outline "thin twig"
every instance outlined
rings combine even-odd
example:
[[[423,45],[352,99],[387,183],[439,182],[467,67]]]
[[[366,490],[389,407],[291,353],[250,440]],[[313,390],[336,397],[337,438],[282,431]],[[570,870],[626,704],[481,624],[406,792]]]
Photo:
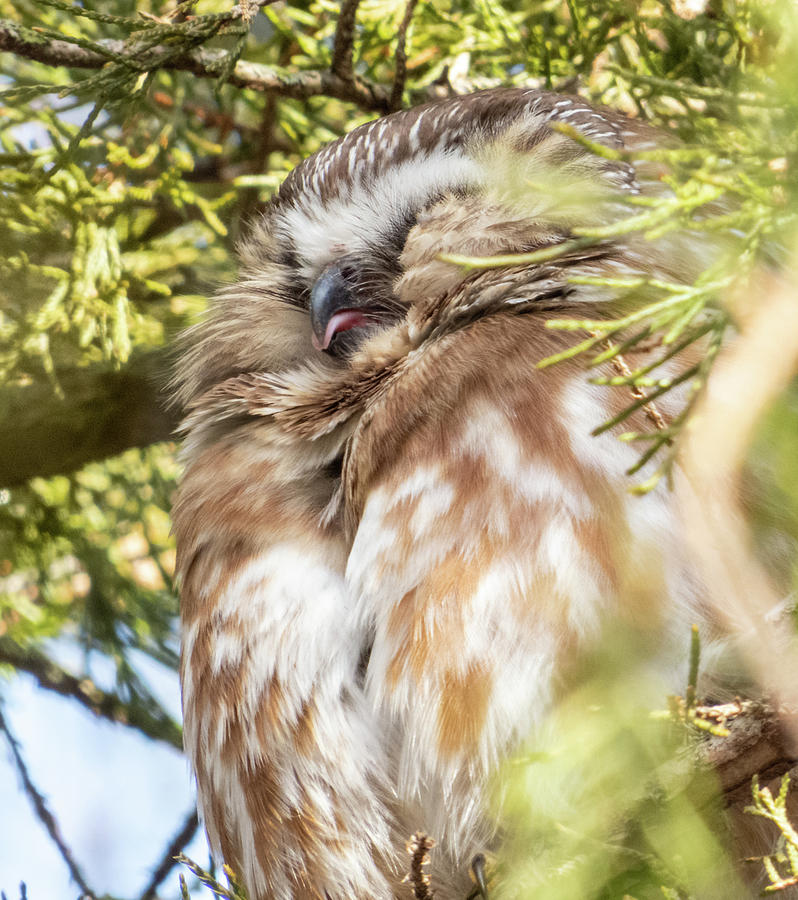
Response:
[[[199,826],[199,820],[196,810],[192,810],[181,827],[164,852],[160,861],[154,870],[150,881],[141,896],[140,900],[154,900],[157,889],[179,862],[178,857],[193,838]]]
[[[395,73],[390,102],[390,109],[394,111],[400,109],[402,105],[402,99],[407,73],[407,59],[406,46],[407,34],[417,2],[417,0],[408,0],[402,21],[399,28],[395,59]]]
[[[55,664],[43,654],[35,650],[22,648],[8,638],[0,638],[0,661],[33,676],[40,687],[75,700],[99,717],[134,728],[151,739],[162,741],[177,749],[182,751],[182,733],[180,728],[165,712],[152,710],[145,704],[136,704],[124,701],[114,693],[102,691],[87,678],[78,678]]]
[[[0,730],[4,733],[11,751],[15,766],[22,782],[23,788],[31,803],[37,816],[44,826],[60,853],[70,872],[72,879],[77,883],[84,895],[95,899],[95,893],[90,887],[62,836],[56,819],[50,811],[43,796],[33,783],[22,755],[18,742],[12,734],[0,708]]]
[[[342,0],[335,32],[331,66],[331,72],[345,82],[351,82],[353,78],[353,56],[356,16],[360,0]]]
[[[432,900],[434,893],[430,888],[430,876],[424,869],[430,862],[429,852],[435,845],[435,841],[423,832],[416,832],[407,843],[407,851],[411,857],[410,873],[404,878],[412,887],[415,900]]]
[[[28,900],[27,890],[27,886],[25,882],[20,882],[19,887],[20,894],[19,896],[19,900]],[[3,891],[0,891],[0,900],[8,900],[7,894]]]
[[[654,402],[648,402],[642,407],[645,414],[658,430],[666,430],[667,425],[662,414]],[[621,354],[617,354],[612,361],[613,367],[617,373],[625,378],[628,378],[633,374],[625,359]],[[637,399],[642,399],[648,397],[642,387],[635,385],[630,385],[631,395]]]
[[[613,350],[614,354],[611,358],[611,364],[616,373],[625,379],[629,379],[633,374],[624,357],[609,340],[605,342],[608,352]],[[667,425],[661,412],[653,402],[647,402],[642,407],[645,414],[659,431],[667,430]],[[630,384],[630,392],[636,400],[647,399],[647,393],[638,385]],[[591,330],[588,332],[592,338],[600,339],[602,335],[597,330]],[[636,343],[632,348],[637,350]]]

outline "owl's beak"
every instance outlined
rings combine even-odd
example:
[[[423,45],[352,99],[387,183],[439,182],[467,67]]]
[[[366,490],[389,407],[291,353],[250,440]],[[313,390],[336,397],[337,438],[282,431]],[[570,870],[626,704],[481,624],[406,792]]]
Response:
[[[328,350],[336,334],[367,325],[369,320],[362,310],[357,309],[350,285],[336,264],[332,264],[325,269],[313,285],[310,296],[310,316],[312,331],[312,342],[315,349],[322,351]]]

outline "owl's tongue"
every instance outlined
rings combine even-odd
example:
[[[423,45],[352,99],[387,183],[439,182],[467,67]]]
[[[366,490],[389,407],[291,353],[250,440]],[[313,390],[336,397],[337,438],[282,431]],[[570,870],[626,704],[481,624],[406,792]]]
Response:
[[[366,317],[361,311],[354,309],[343,309],[333,314],[327,323],[323,340],[319,340],[314,332],[312,335],[312,342],[315,349],[321,351],[326,350],[337,333],[366,325],[368,321]]]

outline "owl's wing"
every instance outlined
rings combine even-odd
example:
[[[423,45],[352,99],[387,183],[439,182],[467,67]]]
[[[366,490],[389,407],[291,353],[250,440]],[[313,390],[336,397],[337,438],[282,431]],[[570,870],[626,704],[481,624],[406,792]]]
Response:
[[[381,865],[387,860],[389,840],[385,809],[377,794],[384,784],[380,748],[357,681],[362,639],[354,625],[343,578],[345,554],[339,530],[319,523],[332,486],[303,453],[272,448],[252,426],[200,452],[187,469],[174,510],[183,621],[182,679],[186,750],[196,770],[200,805],[213,850],[238,872],[254,898],[389,897]]]
[[[345,473],[351,485],[350,500],[359,519],[346,571],[362,622],[374,632],[366,689],[385,726],[396,757],[399,795],[417,801],[406,806],[404,827],[426,829],[455,859],[483,849],[488,832],[480,805],[489,775],[546,710],[574,646],[597,631],[634,565],[625,544],[631,527],[644,542],[664,541],[669,525],[661,498],[644,498],[631,507],[623,489],[624,467],[629,463],[614,437],[592,439],[589,431],[607,417],[603,392],[585,383],[584,373],[566,364],[541,373],[533,362],[555,348],[540,316],[491,316],[435,342],[369,411],[355,435]]]

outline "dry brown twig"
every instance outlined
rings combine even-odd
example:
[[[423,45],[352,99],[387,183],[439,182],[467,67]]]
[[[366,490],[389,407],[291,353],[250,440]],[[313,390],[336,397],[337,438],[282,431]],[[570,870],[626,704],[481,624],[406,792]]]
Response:
[[[411,858],[410,871],[404,880],[411,885],[415,900],[432,900],[434,893],[430,887],[430,876],[424,869],[430,862],[429,852],[435,845],[435,841],[423,832],[416,832],[407,843],[407,851]]]
[[[658,430],[665,430],[667,425],[662,414],[654,402],[650,401],[642,407],[645,414]],[[632,372],[625,359],[621,354],[617,354],[612,361],[613,366],[617,373],[626,378],[631,377]],[[642,399],[647,396],[643,388],[633,385],[630,388],[632,396],[636,399]]]
[[[650,401],[641,408],[647,417],[658,430],[664,430],[668,427],[661,412],[654,402]],[[611,364],[616,373],[624,378],[628,378],[632,375],[632,371],[623,355],[618,353],[612,357]],[[651,339],[650,345],[640,344],[635,346],[635,353],[648,352],[662,346],[661,336],[658,335]],[[643,388],[636,385],[630,385],[630,393],[635,400],[644,399],[647,395]],[[592,330],[587,333],[594,338],[599,336],[599,331]],[[608,340],[603,343],[607,349],[611,349],[614,345]]]

